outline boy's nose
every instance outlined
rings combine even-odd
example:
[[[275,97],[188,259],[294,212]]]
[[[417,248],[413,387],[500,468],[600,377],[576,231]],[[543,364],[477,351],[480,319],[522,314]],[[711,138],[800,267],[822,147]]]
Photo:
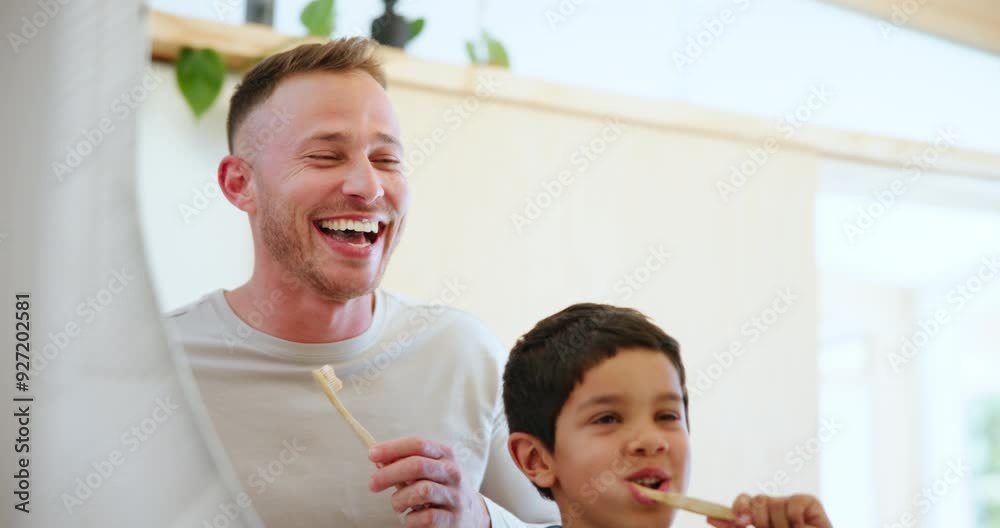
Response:
[[[627,448],[629,455],[640,456],[651,456],[661,454],[665,452],[669,449],[669,444],[665,435],[657,431],[643,431],[638,434],[636,438],[632,439],[628,444]]]

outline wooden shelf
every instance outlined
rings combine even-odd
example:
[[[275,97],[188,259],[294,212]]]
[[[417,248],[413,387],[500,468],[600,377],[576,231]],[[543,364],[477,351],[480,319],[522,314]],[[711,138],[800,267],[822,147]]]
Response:
[[[708,109],[689,104],[612,94],[517,76],[506,70],[491,67],[445,64],[416,58],[392,48],[382,48],[390,87],[399,86],[437,93],[463,96],[474,94],[481,74],[493,76],[499,89],[487,98],[494,102],[603,119],[619,119],[628,125],[654,128],[743,142],[759,143],[771,137],[784,148],[809,152],[828,159],[853,161],[897,169],[912,168],[912,160],[931,150],[937,152],[933,143],[908,140],[806,125],[801,127],[792,137],[775,137],[775,121],[746,115]],[[262,57],[298,44],[303,39],[274,32],[271,28],[254,24],[237,26],[151,11],[149,15],[153,60],[174,61],[182,47],[210,47],[219,52],[227,66],[236,70],[248,68]],[[960,148],[949,148],[939,153],[933,171],[1000,181],[1000,154]]]
[[[1000,53],[1000,13],[994,0],[914,0],[907,2],[896,0],[824,0],[829,3],[842,6],[883,19],[882,25],[879,30],[890,36],[893,31],[909,28],[930,33],[966,45],[995,53]]]

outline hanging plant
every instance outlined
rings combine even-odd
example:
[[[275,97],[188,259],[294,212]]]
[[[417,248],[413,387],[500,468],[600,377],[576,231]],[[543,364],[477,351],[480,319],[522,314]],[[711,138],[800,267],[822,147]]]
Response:
[[[226,73],[226,68],[219,54],[213,48],[195,49],[183,47],[175,62],[175,74],[181,93],[197,119],[200,118],[213,104],[221,92]],[[334,30],[334,0],[314,0],[304,7],[300,15],[300,20],[306,28],[310,36],[328,38]],[[279,49],[285,49],[290,45],[308,40],[303,38],[291,38],[280,45]],[[240,65],[249,68],[264,58],[260,57],[245,65]]]
[[[309,35],[323,37],[327,37],[333,33],[335,27],[334,18],[334,0],[313,0],[304,7],[300,15],[300,20],[307,29]]]
[[[219,54],[213,49],[195,49],[183,47],[175,64],[176,76],[179,89],[197,118],[203,115],[213,104],[220,92],[225,78],[225,66]]]

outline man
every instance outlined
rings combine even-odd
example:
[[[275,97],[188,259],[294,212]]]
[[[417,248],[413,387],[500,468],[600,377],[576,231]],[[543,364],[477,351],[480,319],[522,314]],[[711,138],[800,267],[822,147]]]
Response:
[[[414,304],[377,288],[402,231],[410,203],[397,118],[384,89],[385,78],[370,40],[354,38],[304,46],[267,58],[248,73],[232,97],[227,127],[230,152],[218,165],[218,182],[227,199],[250,217],[255,263],[250,281],[231,291],[216,291],[168,316],[169,324],[185,349],[214,426],[247,492],[266,525],[278,527],[444,526],[457,528],[547,526],[556,523],[559,513],[541,499],[509,459],[500,391],[504,349],[479,321],[458,310]],[[310,369],[331,364],[345,385],[339,394],[346,407],[382,442],[368,452],[311,380]]]

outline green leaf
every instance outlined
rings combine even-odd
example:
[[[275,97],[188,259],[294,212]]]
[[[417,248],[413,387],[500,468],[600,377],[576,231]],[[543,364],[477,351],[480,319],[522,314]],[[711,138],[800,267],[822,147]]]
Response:
[[[477,56],[475,45],[474,41],[466,41],[465,45],[465,49],[468,56],[472,64],[476,64],[481,63]]]
[[[308,34],[313,36],[326,37],[330,36],[334,29],[334,0],[313,0],[304,7],[300,15],[300,20],[308,30]]]
[[[180,91],[197,118],[207,111],[220,93],[225,76],[225,66],[219,54],[212,49],[203,49],[195,50],[188,47],[183,47],[175,64],[176,76]]]
[[[493,65],[503,67],[509,69],[510,64],[507,52],[502,43],[497,40],[489,34],[484,32],[484,38],[486,42],[487,52],[487,63]]]
[[[409,21],[409,36],[407,40],[409,41],[414,39],[423,31],[425,23],[425,19],[421,17],[417,19]]]

